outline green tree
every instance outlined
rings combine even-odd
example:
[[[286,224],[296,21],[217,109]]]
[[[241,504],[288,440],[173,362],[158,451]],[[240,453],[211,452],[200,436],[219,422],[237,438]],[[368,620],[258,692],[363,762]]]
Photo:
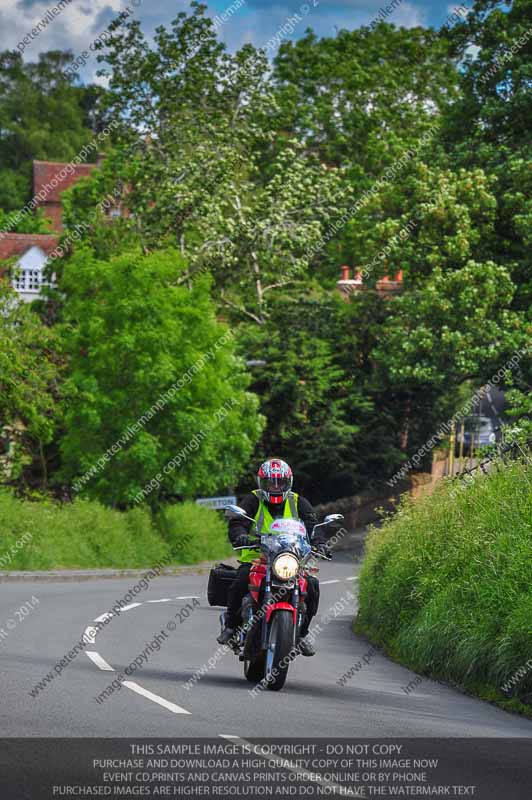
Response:
[[[334,171],[328,171],[318,162],[304,156],[296,144],[287,147],[271,160],[269,178],[261,185],[258,172],[251,173],[247,180],[233,181],[224,197],[220,197],[197,223],[197,233],[204,244],[201,249],[201,262],[215,277],[222,304],[236,312],[261,324],[267,319],[271,305],[271,292],[291,290],[295,294],[305,290],[312,258],[312,247],[318,245],[327,226],[339,212],[340,202],[345,199],[340,176]]]
[[[440,390],[455,388],[466,379],[487,377],[500,366],[501,359],[525,345],[526,331],[523,319],[508,309],[515,289],[505,268],[489,262],[480,264],[470,260],[462,269],[446,272],[437,268],[420,289],[406,292],[394,301],[394,311],[383,326],[382,342],[375,353],[395,381],[433,385]]]
[[[532,53],[532,32],[530,23],[532,6],[531,0],[513,0],[507,4],[492,0],[476,0],[472,10],[464,21],[443,35],[450,40],[458,56],[464,59],[459,101],[444,115],[443,140],[448,154],[456,163],[468,166],[481,166],[489,177],[496,202],[493,236],[479,243],[481,251],[507,269],[516,288],[512,300],[512,308],[519,310],[531,321],[532,316],[532,73],[530,57]],[[532,417],[532,359],[523,359],[512,379],[513,390],[507,396],[511,403],[510,415],[526,427]]]
[[[45,234],[50,232],[51,226],[51,222],[44,215],[40,208],[34,215],[27,214],[14,225],[12,224],[11,219],[12,215],[4,212],[0,208],[0,231],[16,233],[30,233]]]
[[[347,197],[338,170],[328,170],[295,141],[285,139],[274,147],[276,109],[266,55],[247,45],[233,56],[218,41],[212,20],[205,16],[205,6],[192,2],[192,14],[179,13],[170,30],[159,28],[151,46],[137,21],[116,20],[113,36],[106,43],[103,74],[109,77],[109,90],[105,97],[105,113],[118,127],[117,147],[105,165],[106,187],[119,182],[128,187],[124,202],[131,216],[117,224],[118,235],[114,235],[104,218],[88,232],[88,240],[107,256],[115,242],[120,248],[124,235],[134,236],[146,252],[168,245],[178,247],[190,270],[180,278],[185,283],[206,270],[212,274],[219,304],[233,317],[265,321],[272,292],[305,277],[310,260],[308,254]],[[85,221],[89,208],[105,185],[100,176],[72,190],[66,215],[69,226]]]
[[[71,161],[93,137],[94,110],[102,91],[96,87],[76,87],[65,71],[73,59],[72,54],[59,51],[41,53],[37,62],[24,62],[21,55],[14,51],[0,52],[0,165],[0,208],[6,211],[22,209],[31,197],[32,175],[32,160]]]
[[[511,270],[513,279],[520,288],[513,301],[517,307],[528,308],[532,302],[532,260],[530,244],[532,235],[531,165],[532,161],[532,76],[530,62],[532,51],[532,31],[530,25],[530,14],[532,7],[530,0],[513,0],[508,5],[492,0],[477,0],[466,20],[446,34],[460,56],[464,57],[460,100],[444,115],[443,140],[452,159],[465,166],[480,166],[491,177],[497,202],[495,236],[491,242],[491,256]]]
[[[56,332],[43,324],[37,314],[26,304],[20,302],[7,280],[3,279],[0,283],[0,427],[11,428],[22,426],[22,449],[18,455],[18,478],[21,466],[35,464],[41,486],[46,488],[48,470],[46,461],[45,448],[52,440],[60,418],[59,393],[59,382],[61,375],[60,343]]]
[[[310,147],[315,148],[326,162],[348,167],[352,178],[362,183],[377,175],[434,124],[435,113],[444,109],[456,94],[458,75],[449,44],[434,31],[419,27],[406,29],[382,23],[371,29],[362,27],[352,31],[340,30],[335,37],[319,39],[311,30],[299,41],[282,43],[276,60],[274,75],[283,128],[298,135]]]
[[[357,265],[369,286],[387,274],[392,277],[403,270],[406,288],[421,287],[436,267],[445,271],[460,269],[470,260],[490,251],[493,245],[496,199],[492,193],[489,179],[481,169],[455,170],[429,166],[422,161],[417,161],[409,170],[375,194],[348,225],[347,236],[358,256]]]
[[[252,370],[254,378],[252,388],[261,397],[261,408],[268,422],[256,449],[253,467],[267,456],[278,455],[290,462],[297,477],[297,487],[318,502],[349,494],[364,483],[360,470],[361,465],[357,450],[357,439],[361,426],[368,418],[369,405],[364,396],[363,388],[347,374],[338,362],[338,347],[335,337],[340,335],[338,328],[341,301],[316,287],[297,299],[284,295],[271,304],[271,315],[263,326],[244,326],[241,336],[241,346],[248,357],[259,362]]]
[[[70,373],[65,388],[65,434],[61,443],[65,475],[74,483],[74,487],[111,505],[126,505],[143,498],[155,506],[163,498],[175,497],[192,498],[196,493],[216,491],[234,485],[263,426],[255,397],[246,391],[247,378],[241,363],[235,358],[233,334],[216,321],[206,278],[197,281],[192,290],[177,285],[176,276],[186,268],[180,254],[171,250],[144,256],[133,251],[107,261],[98,261],[86,247],[73,255],[66,266],[60,287],[66,296],[63,327],[65,347],[70,359]]]
[[[491,262],[468,261],[461,269],[446,272],[437,267],[421,287],[408,290],[400,297],[389,301],[393,306],[380,331],[380,340],[372,354],[384,380],[393,385],[396,396],[402,396],[400,434],[404,451],[413,452],[436,432],[437,428],[462,405],[461,388],[469,384],[471,394],[492,378],[509,358],[526,345],[527,335],[525,322],[521,315],[509,309],[515,288],[506,269]]]

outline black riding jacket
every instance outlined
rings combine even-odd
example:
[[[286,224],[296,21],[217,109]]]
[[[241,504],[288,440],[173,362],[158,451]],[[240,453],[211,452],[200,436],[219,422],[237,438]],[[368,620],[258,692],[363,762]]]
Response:
[[[310,502],[299,494],[298,499],[298,515],[305,525],[309,539],[312,535],[313,529],[318,522],[317,516]],[[239,535],[248,535],[252,523],[246,519],[234,518],[229,521],[229,539],[233,545]],[[239,504],[241,508],[245,511],[247,515],[254,518],[259,507],[259,499],[254,493],[248,493]],[[273,518],[283,517],[286,501],[281,504],[267,504],[269,512]],[[326,539],[323,533],[324,528],[318,528],[312,544],[326,543]]]

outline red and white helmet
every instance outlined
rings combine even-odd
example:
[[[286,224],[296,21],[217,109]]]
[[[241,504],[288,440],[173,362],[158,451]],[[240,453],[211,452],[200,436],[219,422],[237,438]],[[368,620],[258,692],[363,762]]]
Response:
[[[279,459],[269,459],[260,466],[258,473],[257,480],[259,492],[263,500],[269,503],[276,504],[280,504],[285,501],[292,487],[293,481],[293,474],[289,465],[285,462]]]

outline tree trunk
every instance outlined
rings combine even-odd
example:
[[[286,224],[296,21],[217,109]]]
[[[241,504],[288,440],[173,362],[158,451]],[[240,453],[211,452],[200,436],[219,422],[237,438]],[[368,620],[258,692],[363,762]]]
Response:
[[[42,472],[42,490],[46,491],[48,487],[48,476],[46,460],[43,447],[42,440],[39,439],[39,450],[40,460]]]
[[[255,252],[251,253],[254,275],[255,273],[255,280],[258,308],[258,316],[262,324],[264,320],[263,313],[264,296],[261,277],[260,265]]]
[[[401,440],[400,447],[403,452],[407,452],[408,448],[409,440],[410,427],[412,406],[411,401],[409,397],[406,403],[405,414],[405,418],[403,428],[401,435]]]

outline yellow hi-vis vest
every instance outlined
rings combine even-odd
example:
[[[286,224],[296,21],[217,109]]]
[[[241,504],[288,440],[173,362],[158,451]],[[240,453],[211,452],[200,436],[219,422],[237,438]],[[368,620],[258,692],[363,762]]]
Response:
[[[258,534],[263,533],[267,533],[275,518],[271,514],[267,505],[259,496],[258,490],[254,490],[253,494],[259,498],[259,506],[255,515],[256,531]],[[284,510],[282,518],[289,519],[298,519],[298,494],[290,491],[284,504]],[[252,561],[260,556],[260,549],[256,548],[247,548],[239,552],[238,560],[242,563],[247,563]]]

